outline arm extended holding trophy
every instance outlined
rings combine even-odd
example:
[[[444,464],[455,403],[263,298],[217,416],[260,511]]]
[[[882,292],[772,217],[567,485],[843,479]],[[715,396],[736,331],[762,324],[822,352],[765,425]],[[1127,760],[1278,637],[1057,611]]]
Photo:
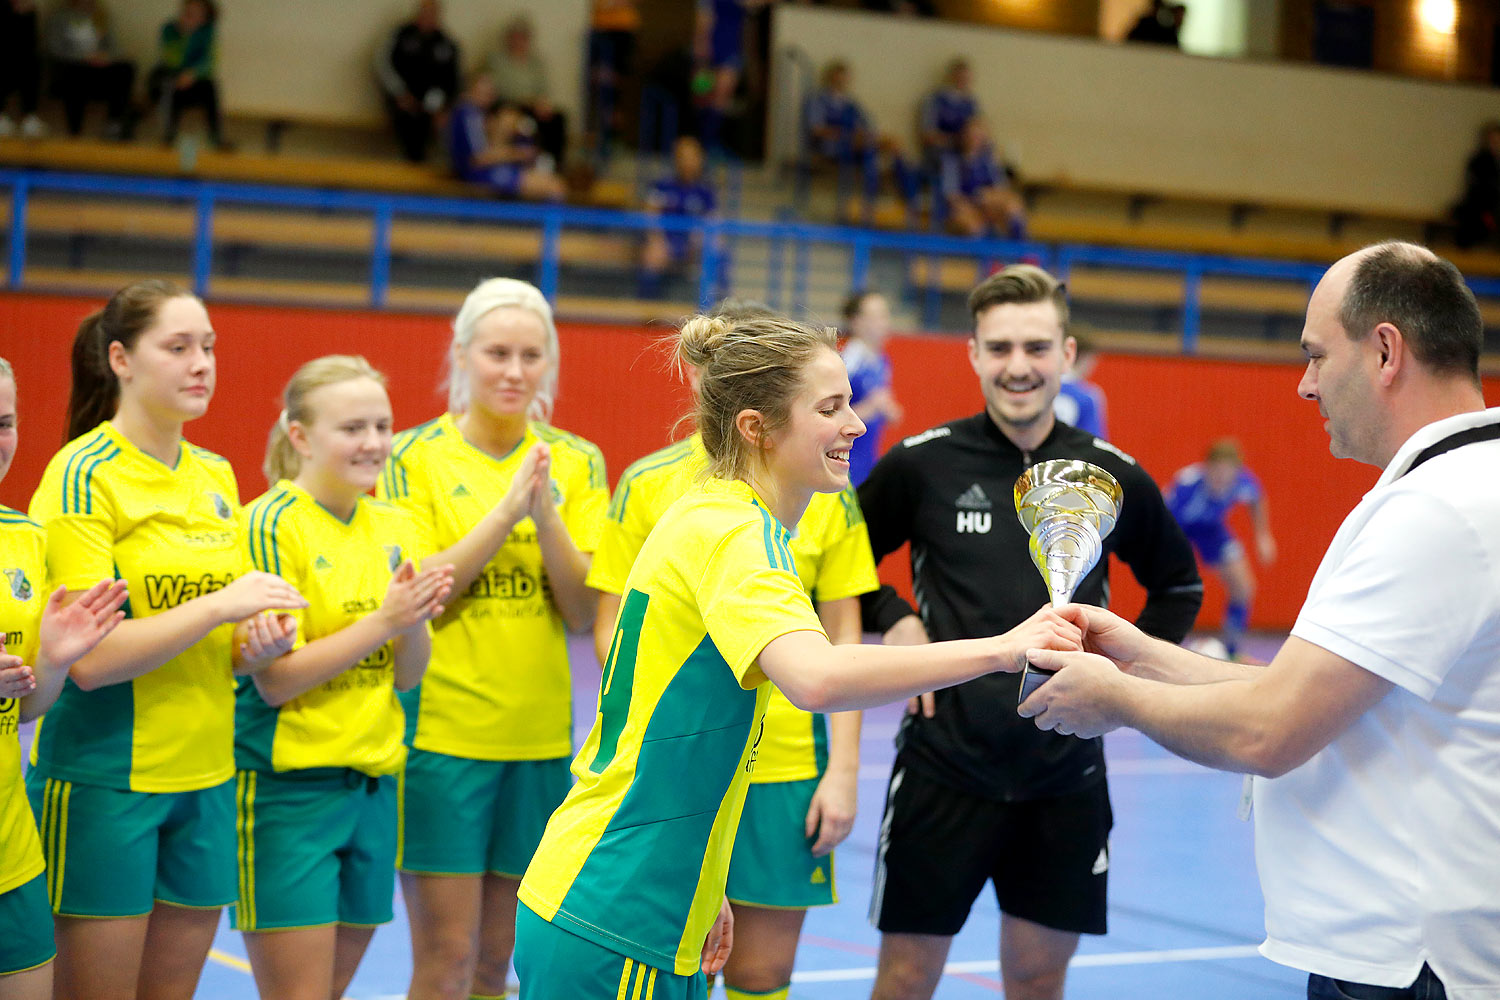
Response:
[[[832,712],[873,707],[956,684],[993,672],[1017,672],[1024,668],[1028,651],[1039,647],[1069,652],[1081,650],[1083,609],[1074,605],[1061,609],[1043,608],[1016,627],[998,636],[938,642],[923,646],[831,645],[821,631],[793,631],[771,640],[760,653],[757,661],[768,678],[798,707],[812,712]]]

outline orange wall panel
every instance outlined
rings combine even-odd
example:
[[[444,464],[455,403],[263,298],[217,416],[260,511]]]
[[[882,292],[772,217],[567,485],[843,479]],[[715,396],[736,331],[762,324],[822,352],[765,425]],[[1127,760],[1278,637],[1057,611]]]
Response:
[[[1235,435],[1265,487],[1281,555],[1274,567],[1256,567],[1260,585],[1253,622],[1260,627],[1287,627],[1293,621],[1314,571],[1338,524],[1379,475],[1373,467],[1332,459],[1315,406],[1296,397],[1298,366],[1154,356],[1114,355],[1103,358],[1094,377],[1108,395],[1111,437],[1163,484],[1180,467],[1200,458],[1210,440]],[[440,370],[449,335],[449,317],[385,313],[211,304],[210,315],[220,336],[218,386],[210,413],[187,428],[189,439],[226,456],[234,465],[245,501],[266,488],[259,470],[267,431],[279,410],[278,393],[300,362],[325,353],[362,353],[389,376],[398,426],[410,426],[441,413]],[[673,424],[688,406],[686,390],[672,378],[660,341],[666,330],[566,324],[560,330],[563,366],[555,423],[601,445],[612,482],[631,461],[669,441]],[[72,297],[0,294],[0,355],[13,362],[20,382],[21,445],[10,473],[0,487],[0,502],[24,509],[47,461],[60,443],[69,381],[68,355],[75,326],[99,301]],[[978,410],[982,402],[961,338],[902,335],[891,342],[896,394],[905,408],[904,421],[887,431],[887,442]],[[1114,607],[1127,615],[1138,611],[1143,595],[1127,572],[1114,572]],[[1200,625],[1213,628],[1222,613],[1223,591],[1211,583]],[[904,587],[908,574],[903,556],[887,559],[883,575]],[[1486,380],[1487,399],[1500,400],[1500,380]],[[1238,530],[1247,538],[1248,524],[1241,516]]]

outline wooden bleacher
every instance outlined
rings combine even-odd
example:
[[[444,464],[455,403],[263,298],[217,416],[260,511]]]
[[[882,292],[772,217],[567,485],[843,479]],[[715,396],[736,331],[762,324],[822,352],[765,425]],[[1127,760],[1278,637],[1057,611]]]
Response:
[[[195,235],[195,206],[126,199],[77,200],[52,193],[38,193],[28,201],[27,226],[29,232],[71,236],[113,236],[188,241]],[[215,244],[240,244],[360,253],[371,249],[375,225],[369,216],[225,206],[214,209]],[[542,238],[539,227],[398,218],[392,224],[391,247],[395,254],[532,264],[541,256]],[[637,242],[630,235],[567,231],[560,236],[560,252],[567,263],[627,268],[633,265]],[[0,226],[9,222],[10,205],[0,201]]]
[[[1185,297],[1184,278],[1179,274],[1125,269],[1124,268],[1075,267],[1066,278],[1070,296],[1078,300],[1165,309],[1180,309]],[[1305,282],[1208,275],[1201,279],[1199,299],[1201,309],[1296,317],[1305,313],[1310,288]],[[977,280],[974,262],[946,257],[935,263],[928,257],[915,257],[909,270],[912,285],[921,290],[933,282],[941,293],[966,296]],[[1478,304],[1486,327],[1500,327],[1500,301],[1481,297]]]
[[[337,282],[214,275],[210,291],[216,300],[356,308],[369,306],[369,286],[361,282]],[[559,294],[555,306],[557,315],[568,319],[634,325],[675,324],[698,310],[694,303],[668,301],[625,299]],[[26,287],[37,290],[100,295],[106,295],[142,277],[136,272],[27,267]],[[465,290],[411,286],[393,286],[388,290],[387,305],[397,309],[448,314],[455,313],[465,298]],[[192,277],[185,274],[157,273],[156,275],[188,286]]]
[[[448,197],[486,198],[484,189],[455,179],[432,166],[393,159],[256,153],[243,151],[223,152],[208,148],[197,150],[188,163],[177,149],[153,143],[107,143],[85,139],[62,138],[37,140],[0,139],[0,165],[66,171],[94,172],[291,186],[361,190],[397,194]],[[624,208],[630,203],[630,188],[624,182],[599,181],[579,203],[600,207]]]
[[[1029,237],[1043,243],[1073,243],[1307,262],[1327,264],[1370,243],[1395,238],[1430,244],[1468,275],[1500,277],[1500,254],[1493,251],[1465,251],[1444,243],[1449,230],[1446,221],[1408,214],[1377,206],[1312,204],[1289,198],[1275,202],[1212,197],[1190,192],[1132,190],[1077,183],[1066,178],[1024,180],[1022,187],[1029,209]],[[876,207],[875,223],[883,229],[901,229],[909,225],[904,207],[887,198]]]

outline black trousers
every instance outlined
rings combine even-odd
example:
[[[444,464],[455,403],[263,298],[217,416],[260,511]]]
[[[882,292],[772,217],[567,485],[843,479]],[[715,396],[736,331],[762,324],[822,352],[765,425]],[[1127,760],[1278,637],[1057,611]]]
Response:
[[[39,103],[41,70],[37,41],[37,16],[34,10],[23,14],[15,13],[8,2],[0,5],[0,114],[5,113],[12,91],[19,95],[21,116],[35,113]]]
[[[175,139],[181,115],[184,110],[195,106],[203,109],[211,141],[218,145],[222,140],[220,115],[216,83],[210,79],[198,79],[185,88],[176,88],[176,80],[181,71],[158,65],[149,76],[148,89],[152,102],[162,109],[163,117],[163,140],[170,143]]]
[[[81,131],[88,104],[92,101],[105,102],[110,122],[122,123],[129,112],[130,96],[134,85],[136,70],[132,63],[121,60],[98,66],[87,62],[57,61],[52,68],[53,86],[58,97],[63,101],[68,132],[76,137]]]
[[[402,155],[410,162],[420,163],[425,161],[434,130],[434,116],[423,110],[413,112],[402,109],[394,100],[387,100],[387,107]]]
[[[1446,991],[1442,983],[1429,965],[1424,964],[1416,980],[1407,987],[1384,987],[1335,980],[1314,974],[1309,976],[1307,991],[1308,1000],[1446,1000]]]

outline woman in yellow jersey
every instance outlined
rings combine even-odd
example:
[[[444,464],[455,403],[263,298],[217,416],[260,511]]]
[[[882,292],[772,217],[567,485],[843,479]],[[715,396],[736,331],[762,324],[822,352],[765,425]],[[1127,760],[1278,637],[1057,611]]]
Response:
[[[849,834],[856,813],[861,717],[858,711],[819,716],[798,709],[774,688],[765,715],[765,729],[737,834],[725,891],[733,909],[736,945],[722,974],[728,999],[784,1000],[807,908],[837,901],[832,852]],[[616,488],[587,581],[600,595],[594,633],[599,661],[605,663],[628,571],[650,531],[672,503],[691,490],[709,463],[697,433],[639,460],[624,472]],[[796,567],[831,643],[858,643],[861,637],[858,596],[878,587],[875,565],[856,496],[850,486],[840,493],[814,493],[789,545]],[[719,306],[714,315],[732,320],[776,316],[768,308]],[[690,368],[686,377],[696,393],[699,374]]]
[[[1079,648],[1081,629],[1046,607],[1005,636],[906,648],[830,644],[796,572],[786,525],[800,522],[814,492],[836,493],[847,487],[849,444],[865,429],[850,407],[850,386],[831,333],[776,319],[727,320],[699,317],[685,324],[677,344],[679,361],[698,369],[697,423],[709,464],[707,479],[670,508],[649,536],[630,570],[602,680],[597,721],[573,765],[578,782],[552,817],[519,890],[516,960],[523,1000],[704,997],[707,974],[721,970],[730,949],[733,923],[723,889],[749,777],[756,767],[771,681],[797,706],[809,711],[849,710],[884,703],[993,672],[1021,670],[1028,647]]]
[[[192,996],[224,905],[235,899],[232,668],[237,657],[247,670],[275,652],[280,639],[261,649],[265,612],[305,605],[295,589],[274,575],[250,571],[234,476],[225,460],[182,440],[182,425],[206,412],[215,385],[215,334],[200,300],[167,282],[147,281],[126,287],[81,325],[74,343],[67,443],[49,463],[29,512],[47,531],[47,561],[53,581],[74,588],[116,574],[131,587],[126,620],[73,667],[58,700],[38,726],[26,781],[31,804],[40,822],[58,943],[57,994],[92,998],[187,998]]]
[[[122,581],[101,581],[65,605],[65,588],[48,593],[44,529],[17,511],[0,504],[0,646],[0,1000],[50,1000],[52,989],[52,959],[55,953],[41,847],[22,783],[18,726],[45,712],[57,697],[71,664],[91,649],[122,620],[126,588]],[[0,481],[5,478],[18,444],[17,390],[10,363],[0,357]]]
[[[572,746],[571,685],[565,634],[591,626],[596,597],[584,580],[608,499],[602,455],[593,444],[547,424],[557,384],[558,341],[549,306],[534,286],[510,279],[490,279],[471,291],[455,320],[450,354],[450,412],[398,436],[380,492],[423,518],[431,527],[436,554],[424,564],[452,563],[456,596],[434,626],[432,663],[421,685],[406,698],[408,756],[400,784],[401,832],[398,863],[411,926],[414,964],[409,996],[416,1000],[503,995],[513,941],[516,888],[551,812],[567,793]]]
[[[396,775],[405,759],[403,712],[395,694],[417,685],[431,653],[429,621],[441,613],[452,584],[450,565],[416,571],[413,563],[428,552],[427,529],[404,511],[368,496],[390,455],[392,415],[384,378],[361,357],[328,356],[303,364],[283,391],[284,408],[270,435],[264,470],[272,489],[248,505],[251,557],[257,569],[275,573],[295,585],[310,603],[297,616],[302,643],[238,684],[236,724],[240,892],[233,922],[242,931],[261,996],[281,1000],[326,1000],[344,995],[377,925],[392,920],[396,845]]]

